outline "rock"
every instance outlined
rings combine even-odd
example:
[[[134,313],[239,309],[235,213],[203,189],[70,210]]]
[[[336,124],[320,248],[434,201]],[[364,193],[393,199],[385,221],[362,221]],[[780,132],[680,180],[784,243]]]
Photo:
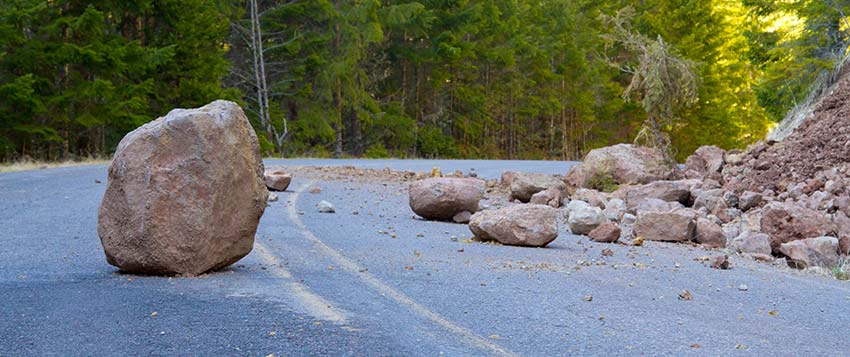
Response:
[[[501,175],[500,185],[505,189],[509,189],[511,186],[513,179],[516,177],[517,173],[513,171],[504,171]]]
[[[764,208],[761,221],[761,230],[769,235],[771,239],[771,246],[773,253],[778,253],[781,244],[797,240],[822,236],[831,234],[834,230],[829,219],[819,212],[797,205],[789,203],[780,203],[774,202],[769,204]]]
[[[801,269],[812,267],[816,267],[831,268],[837,264],[839,258],[838,253],[838,239],[833,237],[823,236],[824,237],[810,238],[780,244],[780,252],[785,255],[789,266]]]
[[[727,255],[719,255],[714,258],[711,264],[711,267],[715,269],[727,270],[730,267],[729,258]]]
[[[694,237],[694,241],[707,248],[724,248],[726,245],[726,239],[721,226],[705,218],[698,218],[696,224]]]
[[[850,237],[844,237],[839,239],[839,253],[843,255],[847,255],[850,254]]]
[[[461,212],[456,214],[452,219],[454,222],[464,224],[464,223],[468,223],[471,217],[472,213],[468,211],[463,211]]]
[[[761,204],[762,200],[762,194],[750,191],[744,191],[739,198],[739,202],[738,206],[741,210],[746,211],[756,207]]]
[[[572,233],[580,235],[586,235],[604,222],[604,217],[600,208],[586,205],[580,205],[570,210],[568,221],[568,224]],[[571,206],[575,202],[583,202],[581,201],[572,201]]]
[[[216,101],[198,109],[178,109],[129,133],[121,140],[109,169],[109,180],[98,214],[98,231],[108,263],[128,272],[148,274],[172,274],[195,275],[225,267],[238,261],[252,250],[256,229],[267,204],[268,194],[263,178],[264,168],[259,151],[258,141],[250,123],[237,104],[226,101]]]
[[[443,175],[440,168],[437,166],[436,166],[432,168],[430,175],[431,178],[439,178],[443,177]]]
[[[558,232],[557,210],[549,206],[530,204],[528,205],[516,205],[500,209],[477,212],[470,217],[469,228],[477,239],[485,241],[496,241],[503,244],[510,245],[541,247],[545,246],[557,238]]]
[[[275,171],[265,171],[264,176],[264,181],[266,186],[268,190],[273,191],[285,191],[291,183],[292,176],[282,171],[277,170]]]
[[[571,167],[566,178],[569,185],[576,188],[580,187],[602,189],[598,187],[601,181],[609,181],[613,184],[644,184],[671,177],[671,167],[665,163],[663,154],[660,150],[644,147],[638,147],[627,144],[620,144],[593,150],[586,155],[582,163]]]
[[[749,254],[770,255],[771,253],[770,238],[767,234],[761,233],[744,232],[733,240],[728,244],[729,248],[736,252]]]
[[[639,205],[631,211],[636,213],[643,212],[666,212],[678,209],[684,208],[683,204],[676,202],[668,202],[654,198],[650,198],[642,201]]]
[[[330,202],[323,200],[317,204],[318,210],[321,213],[335,213],[335,208]]]
[[[627,209],[631,212],[635,212],[636,208],[641,205],[644,201],[651,199],[655,199],[667,202],[677,202],[685,205],[689,202],[691,187],[694,182],[686,181],[656,181],[649,184],[639,186],[635,186],[625,189],[625,198],[624,200],[627,204]]]
[[[634,228],[634,234],[648,240],[659,241],[682,242],[690,241],[694,234],[696,223],[696,212],[690,209],[678,209],[670,212],[655,212],[649,211],[639,212],[637,218]]]
[[[620,236],[621,230],[617,224],[611,222],[607,222],[600,225],[591,231],[587,234],[590,239],[597,242],[608,243],[613,243],[619,240]]]
[[[278,195],[271,193],[270,193],[268,197],[268,201],[270,202],[274,202],[278,201],[279,198]]]
[[[715,146],[702,146],[696,150],[694,154],[687,158],[685,166],[685,172],[694,172],[698,174],[695,178],[701,179],[710,175],[720,173],[723,167],[725,151]]]
[[[521,202],[527,203],[535,193],[552,188],[559,190],[563,193],[566,192],[566,186],[562,179],[554,175],[531,173],[517,173],[511,181],[511,196]]]
[[[722,197],[727,207],[737,207],[739,203],[739,198],[734,192],[730,191],[724,191]]]
[[[704,207],[710,212],[717,210],[722,203],[721,209],[722,208],[728,207],[723,199],[723,189],[711,189],[709,190],[695,190],[694,195],[693,208],[697,210]]]
[[[562,192],[554,187],[551,187],[547,189],[536,193],[530,199],[529,203],[535,204],[548,205],[554,208],[559,208],[561,204],[562,198]]]
[[[456,215],[464,211],[477,212],[479,208],[479,202],[484,196],[484,182],[478,179],[470,178],[428,178],[411,184],[409,190],[409,203],[412,210],[418,215],[426,219],[446,221],[451,220]]]
[[[629,213],[625,213],[622,217],[621,222],[626,225],[632,225],[636,223],[637,217],[634,215]]]
[[[623,216],[626,211],[626,205],[624,201],[617,198],[615,198],[608,201],[605,206],[604,212],[605,218],[609,221],[615,222],[619,222]]]
[[[586,202],[592,206],[602,208],[606,208],[606,203],[608,199],[606,194],[592,189],[578,188],[572,196],[572,199],[579,200]]]
[[[748,291],[748,286],[745,284],[741,284],[738,286],[738,290],[741,291]]]

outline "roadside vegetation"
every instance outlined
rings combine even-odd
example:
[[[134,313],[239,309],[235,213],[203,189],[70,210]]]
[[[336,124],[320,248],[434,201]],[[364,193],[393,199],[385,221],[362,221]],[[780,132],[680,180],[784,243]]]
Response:
[[[848,1],[712,0],[547,0],[532,2],[508,0],[445,1],[257,0],[181,0],[121,2],[13,0],[0,2],[0,162],[12,162],[26,157],[51,162],[91,156],[109,156],[125,133],[175,108],[198,107],[218,98],[238,101],[252,120],[266,155],[337,157],[580,159],[590,150],[615,143],[639,141],[666,146],[679,162],[699,146],[711,144],[727,149],[744,147],[763,137],[769,128],[807,95],[810,85],[846,53]]]

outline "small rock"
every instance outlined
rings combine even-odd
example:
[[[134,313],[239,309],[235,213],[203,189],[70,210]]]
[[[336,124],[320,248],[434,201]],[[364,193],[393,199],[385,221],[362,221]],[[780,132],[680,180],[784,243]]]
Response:
[[[269,191],[285,191],[291,183],[292,177],[291,175],[280,170],[272,171],[267,170],[264,174],[264,181]]]
[[[309,193],[313,194],[317,194],[322,192],[321,188],[317,187],[312,187],[309,191]]]
[[[679,300],[683,300],[688,301],[693,299],[693,295],[692,294],[689,290],[685,289],[678,295]]]
[[[696,223],[694,239],[696,242],[707,248],[724,248],[726,245],[726,240],[721,226],[705,218],[698,218]]]
[[[719,269],[724,270],[729,269],[730,266],[728,256],[726,255],[718,255],[720,256],[716,256],[712,262],[711,267],[715,269]]]
[[[748,291],[748,286],[745,284],[741,284],[738,286],[738,290],[741,291]]]
[[[583,297],[583,300],[587,302],[591,302],[593,299],[592,295],[587,295]]]
[[[95,179],[94,182],[97,184],[99,184],[103,182],[99,179]]]
[[[587,234],[590,239],[597,242],[608,243],[613,243],[619,240],[621,230],[618,225],[612,222],[607,222],[600,225],[591,231]]]
[[[573,234],[586,235],[603,223],[604,219],[602,211],[599,207],[593,207],[589,205],[573,204],[581,201],[574,200],[570,204],[570,206],[575,206],[570,211],[568,221],[569,228]]]
[[[659,241],[686,242],[690,241],[693,236],[696,224],[696,213],[690,209],[680,209],[668,212],[639,212],[637,221],[634,228],[634,234],[650,240]]]
[[[323,200],[318,203],[318,211],[321,213],[335,213],[335,209],[333,205],[329,202]]]
[[[771,255],[770,239],[768,235],[761,233],[744,232],[734,239],[729,244],[729,248],[736,252],[743,253],[765,255]]]
[[[604,257],[610,257],[614,255],[614,253],[611,249],[607,248],[606,248],[601,251],[601,255]]]
[[[536,193],[531,196],[529,203],[534,204],[548,205],[554,208],[559,208],[561,204],[562,199],[562,195],[561,191],[555,188],[551,187],[550,188]]]
[[[274,202],[278,201],[279,198],[278,195],[274,194],[275,193],[270,193],[269,196],[268,201],[270,202]]]
[[[457,223],[468,223],[472,214],[468,211],[462,211],[457,214],[453,217],[453,221]]]

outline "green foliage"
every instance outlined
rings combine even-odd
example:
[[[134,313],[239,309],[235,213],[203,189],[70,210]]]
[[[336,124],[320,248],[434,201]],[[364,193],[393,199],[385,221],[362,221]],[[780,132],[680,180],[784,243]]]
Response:
[[[0,157],[0,161],[26,156],[49,160],[102,154],[111,152],[125,133],[175,107],[197,106],[218,98],[237,98],[234,92],[221,90],[221,80],[228,70],[222,43],[228,32],[227,18],[223,17],[215,6],[201,0],[179,1],[94,2],[82,1],[48,2],[29,0],[12,0],[0,4]]]
[[[668,134],[679,161],[700,145],[713,144],[726,148],[742,147],[763,137],[770,123],[807,95],[810,84],[844,55],[849,25],[843,15],[850,9],[850,0],[810,1],[758,0],[541,0],[532,2],[512,0],[443,1],[407,0],[321,0],[299,1],[258,0],[269,95],[269,116],[273,128],[281,129],[285,118],[290,134],[282,146],[285,155],[502,158],[578,160],[593,148],[638,139],[649,112],[653,135]],[[196,107],[219,97],[240,101],[255,126],[265,154],[279,149],[259,121],[251,42],[246,37],[248,25],[247,1],[143,0],[124,2],[9,0],[0,3],[0,161],[27,156],[50,159],[110,153],[125,133],[176,107]],[[610,17],[625,8],[634,8],[627,33],[612,32]],[[599,187],[609,187],[602,176]]]
[[[383,145],[379,143],[372,146],[365,152],[365,157],[370,159],[387,158],[391,157],[390,153],[387,150]]]

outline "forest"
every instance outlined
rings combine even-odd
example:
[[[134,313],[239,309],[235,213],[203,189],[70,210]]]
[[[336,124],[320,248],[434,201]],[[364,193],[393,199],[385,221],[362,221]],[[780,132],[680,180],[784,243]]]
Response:
[[[810,86],[847,53],[849,0],[264,0],[230,1],[178,0],[64,1],[8,0],[0,1],[0,162],[25,159],[62,160],[84,157],[109,157],[124,134],[176,108],[198,107],[218,98],[238,101],[253,122],[265,156],[539,159],[577,160],[593,148],[639,139],[656,109],[664,114],[656,129],[664,133],[679,161],[703,144],[738,149],[763,138],[769,129],[808,94]],[[645,65],[650,61],[671,62],[682,64],[680,74]],[[646,103],[664,101],[663,109]]]

